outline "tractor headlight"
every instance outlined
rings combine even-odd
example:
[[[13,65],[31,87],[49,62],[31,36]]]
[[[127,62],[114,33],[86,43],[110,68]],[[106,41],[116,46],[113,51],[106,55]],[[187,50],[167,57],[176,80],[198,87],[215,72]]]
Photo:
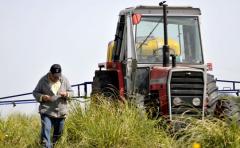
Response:
[[[175,97],[173,100],[173,104],[176,106],[181,105],[182,101],[179,97]]]
[[[194,106],[200,106],[201,102],[200,98],[193,98],[192,103]]]

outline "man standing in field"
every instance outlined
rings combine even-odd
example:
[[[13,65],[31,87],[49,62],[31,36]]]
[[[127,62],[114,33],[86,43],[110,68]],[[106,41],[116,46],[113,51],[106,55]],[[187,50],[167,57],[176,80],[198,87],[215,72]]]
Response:
[[[39,111],[41,118],[41,142],[43,146],[47,148],[51,148],[52,147],[50,138],[51,136],[51,128],[53,127],[54,131],[53,132],[53,136],[52,140],[54,145],[61,136],[63,131],[64,125],[64,121],[67,114],[67,101],[72,95],[73,97],[73,91],[69,82],[67,78],[62,75],[62,70],[60,65],[59,64],[55,64],[51,66],[50,71],[44,76],[40,79],[34,91],[33,92],[33,96],[35,97],[36,101],[40,103],[39,110]]]

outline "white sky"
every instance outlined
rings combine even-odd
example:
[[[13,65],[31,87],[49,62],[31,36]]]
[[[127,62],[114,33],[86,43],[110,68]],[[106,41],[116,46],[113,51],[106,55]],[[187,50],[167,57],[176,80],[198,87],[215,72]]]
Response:
[[[85,81],[91,81],[98,63],[105,61],[107,45],[109,41],[114,39],[119,11],[128,7],[140,5],[157,5],[161,1],[151,0],[76,0],[0,0],[0,66],[1,70],[0,85],[0,97],[28,92],[32,91],[40,78],[49,71],[50,66],[55,63],[62,64],[63,72],[66,75],[72,84],[81,83]],[[168,5],[174,5],[199,7],[202,11],[201,22],[201,28],[205,59],[205,62],[212,62],[214,69],[213,73],[219,79],[240,80],[239,58],[240,50],[239,44],[240,26],[240,0],[229,0],[227,4],[225,0],[168,0]],[[0,110],[8,111],[14,110],[11,106],[7,107],[0,106]],[[32,110],[32,106],[38,105],[19,105],[24,107],[25,110]]]

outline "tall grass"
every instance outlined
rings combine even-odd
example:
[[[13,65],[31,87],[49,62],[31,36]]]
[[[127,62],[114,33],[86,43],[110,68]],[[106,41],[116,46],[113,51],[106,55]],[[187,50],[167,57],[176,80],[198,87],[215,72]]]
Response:
[[[20,148],[35,147],[39,146],[39,130],[40,128],[39,123],[39,119],[36,117],[30,117],[25,115],[15,114],[16,115],[11,115],[6,119],[0,119],[0,147],[3,148]]]
[[[66,147],[125,147],[170,147],[171,143],[166,133],[156,128],[157,120],[149,120],[145,114],[140,110],[136,107],[130,104],[112,103],[101,98],[102,97],[97,95],[95,103],[91,103],[89,110],[85,113],[78,107],[80,106],[75,104],[71,111],[66,127],[66,134],[64,139],[61,144],[61,147],[64,143]]]
[[[192,118],[188,118],[183,121],[187,125],[177,130],[172,130],[171,125],[162,119],[154,120],[148,119],[145,113],[140,109],[130,103],[122,104],[123,103],[105,101],[107,100],[100,96],[96,96],[85,113],[77,102],[72,103],[66,122],[63,136],[56,146],[56,148],[89,147],[127,147],[138,147],[143,148],[147,147],[178,148],[192,148],[193,144],[197,143],[205,148],[219,147],[236,148],[240,147],[240,127],[234,123],[228,124],[220,120],[212,118],[203,120],[200,120]],[[7,119],[0,119],[0,147],[12,148],[25,148],[40,147],[39,143],[40,137],[40,116],[27,116],[26,115],[10,115]]]
[[[190,147],[191,147],[191,144],[196,143],[198,143],[202,145],[202,147],[207,148],[218,148],[216,147],[223,148],[236,148],[240,147],[240,130],[239,126],[235,123],[230,124],[230,125],[225,122],[224,121],[213,118],[209,119],[201,120],[194,119],[191,119],[191,120],[187,125],[186,127],[178,131],[173,136],[176,141],[178,146],[183,148]]]

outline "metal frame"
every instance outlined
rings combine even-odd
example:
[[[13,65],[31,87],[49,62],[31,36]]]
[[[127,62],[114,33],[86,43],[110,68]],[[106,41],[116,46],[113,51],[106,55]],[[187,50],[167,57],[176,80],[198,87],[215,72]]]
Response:
[[[88,98],[87,93],[88,95],[87,89],[88,91],[88,85],[92,85],[92,82],[86,82],[78,84],[77,84],[70,86],[73,87],[77,87],[77,96],[71,97],[74,98],[86,98],[84,99]],[[26,99],[24,100],[14,100],[0,101],[0,106],[3,105],[11,105],[16,106],[18,104],[22,104],[37,103],[35,99],[30,99],[26,100]],[[28,93],[26,93],[15,95],[8,96],[4,97],[1,97],[0,100],[4,100],[7,99],[20,97],[25,96],[32,95],[32,92]],[[80,91],[80,87],[83,86],[84,86],[84,95],[81,95]]]
[[[224,80],[220,80],[216,79],[217,84],[218,83],[231,84],[232,84],[232,87],[223,87],[222,89],[218,89],[219,94],[220,93],[227,94],[237,94],[235,95],[239,96],[240,90],[240,88],[236,88],[236,84],[240,84],[240,81],[236,81]]]

